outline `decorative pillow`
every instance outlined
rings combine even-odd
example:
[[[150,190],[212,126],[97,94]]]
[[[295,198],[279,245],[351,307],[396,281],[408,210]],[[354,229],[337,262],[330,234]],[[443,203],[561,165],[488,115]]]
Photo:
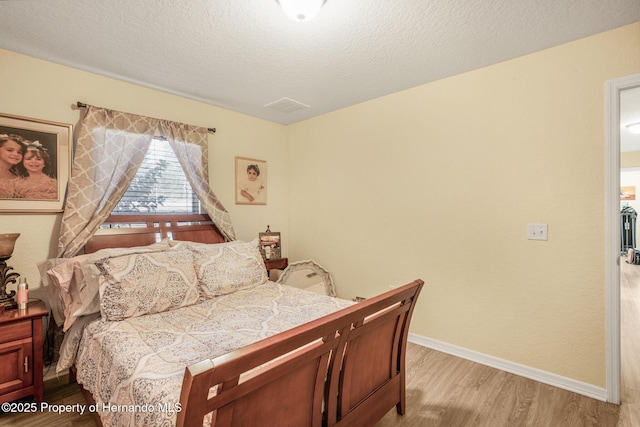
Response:
[[[196,303],[199,299],[199,294],[196,275],[193,264],[193,253],[185,250],[175,250],[152,253],[135,254],[109,258],[95,263],[103,274],[100,290],[100,307],[103,318],[110,321],[167,311]]]
[[[100,278],[101,274],[93,262],[109,257],[137,253],[167,251],[170,247],[166,238],[165,240],[146,246],[126,248],[113,248],[103,249],[91,254],[80,255],[70,258],[59,258],[47,260],[39,264],[43,286],[51,285],[56,289],[57,299],[56,304],[62,304],[62,311],[54,309],[54,316],[57,324],[64,324],[63,329],[66,332],[76,319],[81,316],[100,312],[99,295]]]
[[[206,298],[210,298],[231,293],[243,289],[264,283],[268,280],[265,266],[259,250],[258,238],[250,242],[233,241],[228,243],[192,246],[195,256],[195,267],[202,295]]]
[[[102,273],[97,267],[95,263],[106,258],[135,254],[148,253],[155,253],[170,250],[168,239],[146,246],[141,246],[125,248],[105,248],[88,255],[88,258],[78,266],[76,274],[83,279],[79,288],[80,297],[82,301],[81,307],[73,313],[77,317],[100,312],[99,288],[102,282]]]

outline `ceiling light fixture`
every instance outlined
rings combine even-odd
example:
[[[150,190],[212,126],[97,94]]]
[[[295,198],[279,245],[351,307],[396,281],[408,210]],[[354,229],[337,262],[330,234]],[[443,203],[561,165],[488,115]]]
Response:
[[[327,0],[276,0],[280,5],[287,16],[291,19],[298,22],[305,22],[314,18],[318,13],[320,9]]]
[[[640,134],[640,122],[637,122],[626,125],[626,126],[631,133],[636,134]]]

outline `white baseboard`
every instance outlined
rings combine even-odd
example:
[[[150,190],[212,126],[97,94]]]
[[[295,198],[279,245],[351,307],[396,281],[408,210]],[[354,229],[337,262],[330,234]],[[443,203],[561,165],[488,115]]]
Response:
[[[408,341],[415,344],[445,353],[504,371],[576,393],[602,401],[607,401],[607,396],[606,389],[548,372],[481,353],[425,337],[415,334],[409,333]]]

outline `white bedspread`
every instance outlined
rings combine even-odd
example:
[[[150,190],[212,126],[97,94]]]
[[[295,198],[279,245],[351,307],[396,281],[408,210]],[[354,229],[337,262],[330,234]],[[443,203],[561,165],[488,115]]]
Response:
[[[76,360],[77,379],[94,397],[104,426],[174,426],[185,367],[208,358],[213,358],[348,306],[351,302],[313,293],[271,282],[172,311],[113,322],[95,321],[85,328]]]

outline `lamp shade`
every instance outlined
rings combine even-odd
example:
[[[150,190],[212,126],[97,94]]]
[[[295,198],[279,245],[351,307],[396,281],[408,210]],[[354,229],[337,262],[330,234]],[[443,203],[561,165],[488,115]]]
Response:
[[[295,21],[302,22],[309,21],[315,17],[326,0],[277,0],[285,13],[289,18]]]
[[[20,235],[20,233],[12,233],[8,234],[0,234],[0,257],[10,257],[14,251],[15,242]]]

